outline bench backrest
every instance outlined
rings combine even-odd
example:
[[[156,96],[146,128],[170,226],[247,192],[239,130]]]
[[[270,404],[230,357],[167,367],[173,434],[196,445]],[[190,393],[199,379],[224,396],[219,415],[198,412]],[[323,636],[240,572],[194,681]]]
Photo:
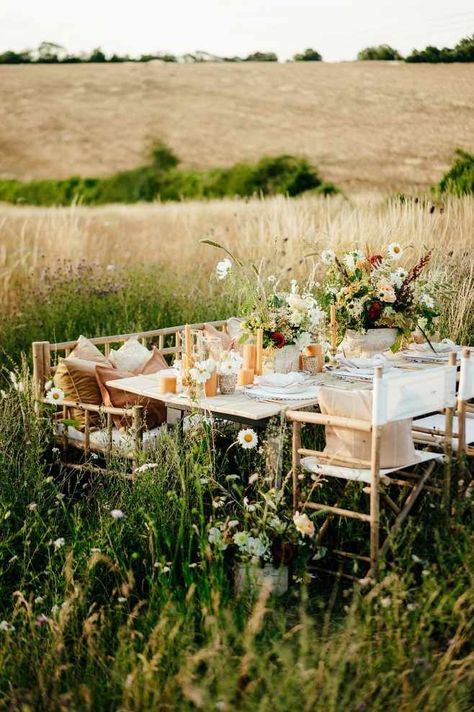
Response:
[[[176,358],[182,354],[183,334],[186,325],[181,325],[146,331],[90,338],[90,341],[98,347],[103,347],[104,356],[108,356],[112,347],[121,345],[131,338],[138,338],[144,345],[155,344],[163,356],[175,355]],[[71,341],[52,343],[45,341],[32,343],[33,359],[33,376],[35,391],[38,396],[42,396],[45,382],[53,375],[58,358],[68,356],[77,344],[77,341]],[[226,332],[227,320],[218,320],[220,321],[207,322],[216,328]],[[192,330],[198,330],[204,328],[204,323],[191,324]]]

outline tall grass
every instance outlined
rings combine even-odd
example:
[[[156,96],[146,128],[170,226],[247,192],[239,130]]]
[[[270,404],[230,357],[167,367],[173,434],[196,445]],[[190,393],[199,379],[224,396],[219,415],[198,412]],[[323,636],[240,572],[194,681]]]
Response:
[[[51,455],[49,425],[34,416],[28,383],[19,390],[12,385],[0,401],[0,463],[3,476],[0,497],[0,705],[6,709],[64,710],[287,709],[296,706],[310,710],[469,710],[472,678],[473,563],[465,504],[447,531],[437,516],[436,498],[428,494],[417,509],[417,518],[399,542],[395,562],[383,571],[381,581],[367,594],[319,575],[308,588],[294,586],[282,601],[271,600],[264,588],[256,601],[236,596],[221,557],[210,550],[204,528],[212,503],[208,481],[234,473],[245,479],[259,464],[259,455],[236,467],[212,453],[209,428],[199,425],[184,438],[170,432],[149,457],[157,466],[137,476],[134,484],[119,478],[99,479],[65,473]],[[122,508],[124,519],[112,519],[113,508]]]
[[[454,338],[471,341],[474,275],[470,245],[474,200],[448,200],[443,211],[430,213],[423,205],[305,198],[297,201],[279,200],[201,204],[92,209],[44,210],[2,208],[0,357],[7,366],[0,374],[0,709],[13,710],[228,710],[387,710],[465,712],[471,708],[473,688],[472,623],[474,616],[471,498],[458,503],[455,516],[446,525],[435,493],[422,495],[376,585],[369,591],[316,574],[307,585],[294,584],[282,600],[274,600],[264,588],[257,600],[235,593],[230,569],[207,542],[206,525],[213,508],[214,485],[233,475],[245,483],[251,473],[264,471],[265,455],[254,451],[239,459],[231,426],[217,430],[200,422],[185,435],[169,430],[146,458],[156,466],[129,480],[124,479],[124,464],[117,459],[109,463],[111,476],[98,477],[61,468],[48,419],[36,418],[26,368],[12,380],[8,371],[34,339],[58,339],[133,330],[238,313],[240,297],[210,275],[218,255],[198,240],[214,237],[242,255],[266,261],[265,270],[302,272],[319,265],[303,256],[319,247],[368,242],[373,247],[397,238],[419,255],[427,246],[438,246],[431,268],[453,279],[443,329]],[[122,509],[124,517],[115,521],[111,510]],[[360,543],[363,529],[353,534]]]
[[[217,252],[199,243],[202,238],[209,238],[225,244],[242,257],[262,261],[266,271],[278,273],[290,269],[295,277],[315,268],[318,275],[317,257],[305,258],[307,254],[328,247],[343,247],[355,243],[375,248],[396,239],[408,247],[408,259],[419,256],[427,249],[434,248],[430,270],[452,284],[452,293],[446,300],[443,333],[465,343],[472,343],[474,336],[474,269],[472,257],[472,226],[474,222],[474,197],[448,198],[440,210],[423,202],[382,201],[365,195],[350,201],[337,196],[329,200],[315,197],[200,203],[95,208],[41,209],[0,207],[0,301],[4,313],[15,313],[14,329],[23,348],[34,338],[54,339],[61,334],[75,338],[70,327],[81,311],[81,328],[89,334],[133,328],[150,328],[175,323],[178,318],[225,316],[235,307],[235,296],[227,293],[210,275],[218,258]],[[81,299],[90,299],[88,278],[72,277],[69,289],[63,262],[70,261],[73,272],[82,259],[103,269],[102,278],[104,289],[93,287],[96,305],[102,304],[102,316],[94,321],[97,310],[88,308]],[[51,280],[60,283],[55,309],[42,308],[41,294],[51,291]],[[116,294],[110,294],[107,285],[115,280]],[[122,267],[136,275],[131,277],[120,272]],[[120,280],[125,280],[127,287],[120,289]],[[68,316],[74,309],[77,315],[73,319]],[[31,317],[37,323],[31,328]]]

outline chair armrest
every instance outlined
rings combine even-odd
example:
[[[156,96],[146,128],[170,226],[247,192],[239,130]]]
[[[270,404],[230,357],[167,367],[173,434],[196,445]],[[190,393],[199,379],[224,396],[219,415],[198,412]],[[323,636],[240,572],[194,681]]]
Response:
[[[372,425],[370,421],[365,421],[358,419],[353,419],[340,416],[302,411],[290,410],[286,412],[286,417],[289,421],[311,424],[326,425],[344,428],[366,432],[372,432]]]

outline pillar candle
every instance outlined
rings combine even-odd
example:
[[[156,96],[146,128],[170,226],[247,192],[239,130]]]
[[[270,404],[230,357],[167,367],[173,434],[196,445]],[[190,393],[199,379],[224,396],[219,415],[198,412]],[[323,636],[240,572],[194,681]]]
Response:
[[[337,335],[336,312],[336,305],[331,303],[330,308],[330,317],[331,339],[331,348],[335,351],[337,348]]]
[[[243,369],[251,369],[255,370],[256,366],[256,344],[243,344]]]
[[[259,328],[256,333],[256,360],[255,375],[262,375],[263,359],[263,329]]]
[[[254,368],[247,368],[243,367],[239,372],[238,377],[238,385],[243,386],[252,384],[254,379]]]
[[[159,393],[163,394],[168,393],[176,393],[177,379],[176,375],[170,375],[164,374],[159,376]]]
[[[205,382],[204,387],[205,395],[208,397],[212,397],[217,395],[217,383],[218,385],[217,371],[214,371],[211,375],[209,379]]]

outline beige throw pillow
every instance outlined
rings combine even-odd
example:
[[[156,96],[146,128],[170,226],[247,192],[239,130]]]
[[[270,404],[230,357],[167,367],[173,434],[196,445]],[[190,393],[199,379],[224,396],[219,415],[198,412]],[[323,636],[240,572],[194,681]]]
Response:
[[[151,353],[143,344],[139,342],[137,337],[131,337],[117,350],[111,350],[109,356],[109,360],[112,365],[119,370],[132,372],[139,371],[144,365],[150,357]]]
[[[412,419],[406,419],[385,425],[382,431],[380,465],[380,469],[406,466],[416,464],[419,459],[415,449],[412,434]],[[364,390],[344,390],[326,387],[321,387],[319,391],[318,400],[322,413],[369,421],[372,415],[372,391]],[[350,457],[367,461],[371,460],[371,433],[362,432],[333,426],[326,426],[326,443],[325,454],[331,455],[338,458]]]
[[[87,338],[81,335],[78,340],[74,349],[70,354],[68,358],[76,358],[89,361],[108,364],[110,362],[95,345]]]

